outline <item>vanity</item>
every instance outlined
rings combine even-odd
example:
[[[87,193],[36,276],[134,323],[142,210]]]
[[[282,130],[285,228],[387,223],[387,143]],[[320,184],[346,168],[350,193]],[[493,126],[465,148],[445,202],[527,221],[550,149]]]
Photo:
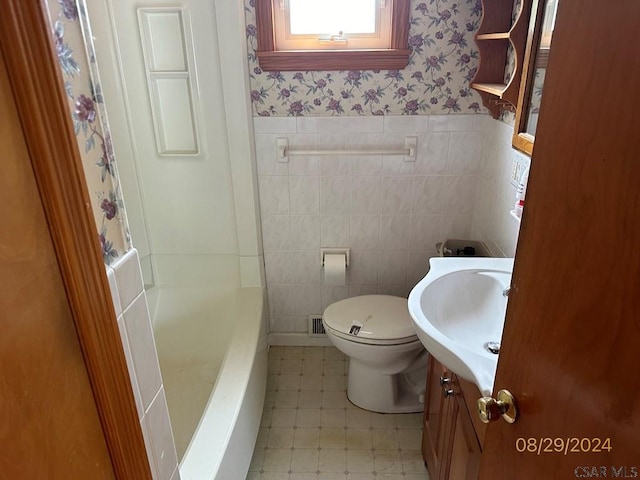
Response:
[[[487,422],[504,413],[498,409],[506,406],[499,395],[498,400],[491,399],[513,267],[513,259],[492,258],[437,257],[430,259],[430,272],[414,288],[409,296],[408,305],[416,333],[430,354],[428,366],[425,405],[423,423],[422,453],[432,480],[476,480],[479,474],[481,457]],[[483,406],[481,416],[478,407]]]
[[[427,378],[427,387],[423,420],[422,453],[432,480],[456,479],[463,480],[477,480],[479,473],[482,447],[487,425],[481,422],[476,412],[476,402],[482,395],[476,386],[469,382],[460,378],[431,356],[429,360]]]

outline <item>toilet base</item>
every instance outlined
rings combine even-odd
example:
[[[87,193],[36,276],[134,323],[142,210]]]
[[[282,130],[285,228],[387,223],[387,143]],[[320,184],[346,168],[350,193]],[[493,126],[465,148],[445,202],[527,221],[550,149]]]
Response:
[[[350,358],[349,366],[347,394],[349,400],[355,405],[366,410],[382,413],[415,413],[424,411],[424,396],[426,377],[426,365],[406,373],[391,375],[380,374],[354,359]]]

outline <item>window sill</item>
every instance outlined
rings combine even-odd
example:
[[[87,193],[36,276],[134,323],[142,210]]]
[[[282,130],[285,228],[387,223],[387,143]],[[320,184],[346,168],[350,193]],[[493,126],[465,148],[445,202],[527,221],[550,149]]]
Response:
[[[406,67],[411,51],[407,49],[373,49],[369,50],[311,51],[306,50],[292,51],[267,51],[257,52],[260,68],[265,71],[303,71],[320,70],[325,71],[348,70],[400,70]]]

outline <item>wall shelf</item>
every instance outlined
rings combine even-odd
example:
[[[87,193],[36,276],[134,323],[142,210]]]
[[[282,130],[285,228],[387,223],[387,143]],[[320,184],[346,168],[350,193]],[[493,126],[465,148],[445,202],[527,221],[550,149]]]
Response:
[[[476,74],[470,86],[479,92],[485,106],[491,113],[494,118],[498,117],[502,109],[515,110],[518,99],[532,0],[522,0],[519,11],[512,23],[512,13],[514,9],[513,0],[483,0],[483,13],[481,23],[475,38],[480,54],[480,63]],[[505,82],[505,69],[510,50],[514,58],[514,71],[506,84]]]

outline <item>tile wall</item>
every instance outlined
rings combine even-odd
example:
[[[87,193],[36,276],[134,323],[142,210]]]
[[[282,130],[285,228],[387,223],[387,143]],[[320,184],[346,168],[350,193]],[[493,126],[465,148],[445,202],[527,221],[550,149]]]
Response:
[[[481,165],[479,170],[477,195],[474,203],[472,228],[471,233],[473,238],[485,241],[494,256],[507,257],[513,257],[515,254],[520,225],[519,221],[513,218],[509,213],[514,207],[516,188],[511,178],[513,165],[516,160],[529,167],[530,158],[512,148],[511,141],[513,130],[513,126],[503,122],[494,120],[487,116],[480,116],[477,121],[483,132]]]
[[[137,251],[133,249],[128,252],[111,267],[106,267],[113,300],[126,357],[139,416],[154,480],[179,480],[178,463],[156,351],[147,301],[143,285],[140,263]]]
[[[481,167],[484,115],[429,115],[427,116],[254,118],[266,275],[269,294],[271,332],[307,332],[307,315],[321,313],[326,306],[340,299],[363,294],[381,293],[405,296],[427,271],[429,257],[435,253],[435,243],[447,237],[468,237],[471,233],[472,217]],[[277,162],[276,138],[287,137],[292,148],[403,148],[406,134],[419,137],[416,162],[406,162],[403,157],[362,156],[290,157],[288,163]],[[320,263],[320,247],[351,247],[351,262],[346,286],[323,287]]]

